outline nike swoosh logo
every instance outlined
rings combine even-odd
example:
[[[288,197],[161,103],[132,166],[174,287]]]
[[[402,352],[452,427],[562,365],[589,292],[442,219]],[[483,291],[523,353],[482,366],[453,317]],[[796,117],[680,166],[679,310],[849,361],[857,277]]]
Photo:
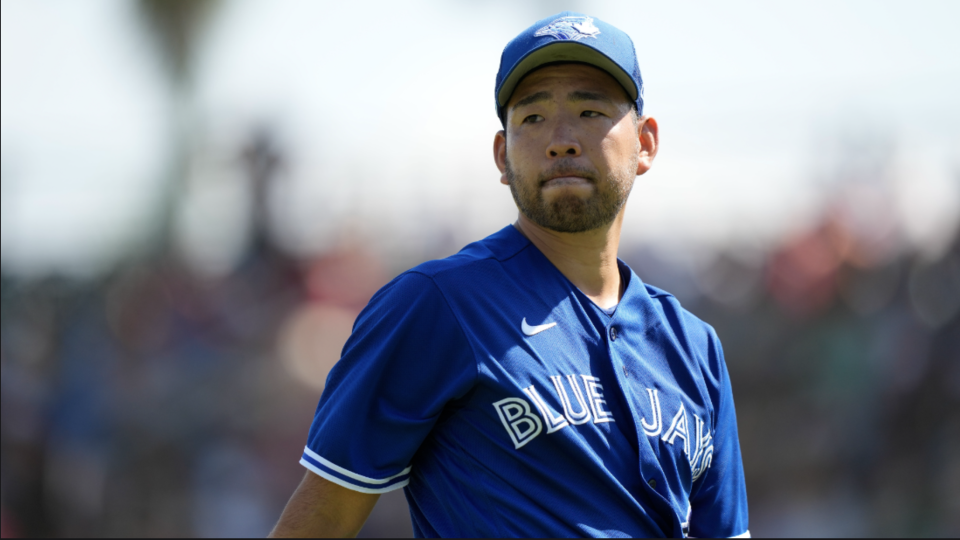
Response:
[[[532,336],[556,326],[556,322],[540,325],[534,326],[530,326],[524,317],[521,324],[521,328],[523,332],[526,336]]]

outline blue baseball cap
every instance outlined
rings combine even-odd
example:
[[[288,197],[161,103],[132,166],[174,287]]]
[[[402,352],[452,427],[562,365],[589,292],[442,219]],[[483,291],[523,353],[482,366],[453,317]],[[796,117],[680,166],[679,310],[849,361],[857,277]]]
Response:
[[[573,62],[589,64],[605,71],[617,80],[635,103],[638,115],[643,113],[643,85],[633,42],[626,33],[602,21],[583,14],[567,11],[536,22],[507,44],[502,54],[496,81],[495,97],[498,116],[505,125],[506,115],[505,107],[519,82],[530,72],[548,63],[563,62]]]

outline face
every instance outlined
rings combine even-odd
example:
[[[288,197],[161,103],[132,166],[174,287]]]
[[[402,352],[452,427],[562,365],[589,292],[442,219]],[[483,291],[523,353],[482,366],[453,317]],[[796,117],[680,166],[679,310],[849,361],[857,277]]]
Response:
[[[648,169],[656,149],[656,123],[651,119],[636,117],[630,98],[616,80],[602,70],[582,64],[562,64],[539,69],[524,78],[514,92],[508,105],[505,132],[498,133],[495,142],[495,157],[502,173],[502,182],[508,184],[522,214],[541,227],[555,231],[572,233],[588,231],[610,224],[621,211],[632,188],[635,177]]]

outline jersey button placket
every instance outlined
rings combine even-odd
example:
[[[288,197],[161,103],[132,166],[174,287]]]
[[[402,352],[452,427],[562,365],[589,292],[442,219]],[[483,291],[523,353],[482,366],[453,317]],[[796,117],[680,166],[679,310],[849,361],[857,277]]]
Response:
[[[611,343],[616,341],[620,334],[616,326],[611,326],[608,331],[609,338]],[[622,364],[623,372],[623,376],[626,378],[630,377],[628,372],[625,364]]]

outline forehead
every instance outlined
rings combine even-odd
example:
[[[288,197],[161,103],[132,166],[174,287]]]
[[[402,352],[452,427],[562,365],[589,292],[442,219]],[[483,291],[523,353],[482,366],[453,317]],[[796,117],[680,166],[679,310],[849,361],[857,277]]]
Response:
[[[542,67],[526,75],[517,86],[507,105],[508,109],[521,99],[534,93],[545,91],[559,94],[577,90],[602,93],[616,102],[621,102],[628,105],[632,102],[624,89],[613,77],[603,70],[590,65],[573,63],[566,63]]]

